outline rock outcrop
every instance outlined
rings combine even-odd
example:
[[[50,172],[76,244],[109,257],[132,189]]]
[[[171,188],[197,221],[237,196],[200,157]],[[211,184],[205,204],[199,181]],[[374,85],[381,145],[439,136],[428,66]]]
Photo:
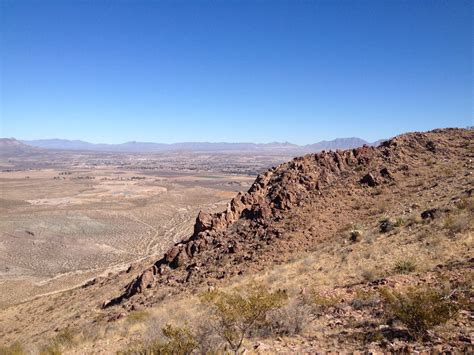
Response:
[[[448,159],[450,154],[449,135],[462,133],[465,142],[473,141],[473,130],[446,129],[423,133],[412,133],[399,136],[387,141],[376,147],[364,146],[360,148],[341,151],[331,151],[299,157],[259,175],[246,193],[238,193],[229,203],[225,211],[213,214],[209,214],[201,211],[196,218],[193,234],[175,245],[160,259],[128,285],[122,295],[106,303],[105,306],[115,305],[160,284],[173,285],[182,285],[212,279],[220,279],[229,274],[240,274],[249,263],[265,259],[265,251],[277,244],[285,232],[277,227],[277,222],[284,216],[297,210],[308,204],[320,204],[319,208],[325,208],[324,204],[331,204],[335,214],[350,209],[338,201],[337,194],[350,194],[358,189],[371,189],[380,185],[396,184],[398,179],[408,175],[412,166],[422,160],[439,154]]]

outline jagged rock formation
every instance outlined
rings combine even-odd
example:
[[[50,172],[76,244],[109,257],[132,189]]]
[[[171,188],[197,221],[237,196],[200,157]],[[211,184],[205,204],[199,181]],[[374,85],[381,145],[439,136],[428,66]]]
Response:
[[[248,192],[239,194],[231,200],[224,212],[213,214],[201,212],[197,217],[192,235],[174,246],[161,258],[126,287],[125,292],[116,298],[104,303],[105,307],[118,304],[137,295],[145,298],[146,289],[153,289],[161,285],[185,287],[206,282],[210,284],[217,280],[277,261],[288,249],[304,250],[317,241],[320,235],[336,232],[339,223],[329,223],[321,217],[321,222],[318,227],[322,232],[303,236],[297,240],[289,240],[286,236],[286,231],[279,222],[290,215],[292,222],[298,223],[298,211],[312,205],[316,217],[329,214],[346,219],[357,212],[339,197],[356,194],[364,197],[365,191],[387,185],[395,185],[411,174],[420,163],[432,158],[449,160],[461,145],[464,151],[473,152],[474,130],[446,129],[424,133],[411,133],[398,136],[375,147],[365,146],[351,150],[323,152],[296,158],[258,176]]]

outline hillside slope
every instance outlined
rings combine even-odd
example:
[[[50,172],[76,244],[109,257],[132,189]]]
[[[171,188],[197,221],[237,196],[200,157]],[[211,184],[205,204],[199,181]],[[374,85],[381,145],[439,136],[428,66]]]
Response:
[[[144,291],[164,285],[185,288],[205,282],[211,286],[217,280],[264,268],[269,265],[287,260],[291,256],[307,249],[322,239],[334,235],[343,224],[370,216],[367,210],[356,209],[351,202],[357,200],[378,201],[387,194],[395,196],[398,204],[412,206],[424,192],[411,182],[422,177],[424,183],[431,181],[438,186],[441,182],[431,165],[446,165],[445,169],[459,169],[457,173],[465,174],[464,191],[458,191],[458,199],[463,194],[471,194],[472,179],[471,175],[474,135],[472,130],[446,129],[423,133],[413,133],[402,135],[385,142],[378,147],[364,147],[351,150],[322,152],[301,157],[272,169],[258,177],[247,193],[239,194],[229,202],[226,211],[212,215],[201,212],[197,217],[193,235],[177,244],[160,259],[128,285],[123,294],[107,302],[105,306],[115,305],[138,294],[140,303],[153,302],[153,296],[144,296]],[[286,220],[303,232],[308,225],[302,219],[302,211],[308,208],[312,211],[315,231],[288,238],[288,227],[281,221]]]
[[[267,334],[257,333],[243,343],[249,353],[310,353],[334,350],[342,352],[368,350],[379,352],[446,351],[472,352],[473,319],[471,306],[463,304],[457,315],[441,327],[433,328],[422,340],[411,337],[404,326],[389,316],[379,293],[384,289],[403,290],[407,287],[450,287],[449,297],[458,302],[462,294],[472,298],[474,207],[474,130],[442,129],[424,133],[409,133],[394,138],[377,147],[364,147],[351,150],[306,155],[276,167],[259,176],[248,191],[237,195],[223,212],[215,214],[199,213],[191,236],[185,236],[161,258],[130,266],[127,270],[98,277],[79,288],[43,297],[0,311],[0,336],[6,344],[19,341],[36,349],[61,335],[63,329],[74,329],[74,346],[65,347],[64,352],[109,354],[139,342],[148,342],[166,322],[182,326],[186,322],[198,335],[202,325],[209,323],[209,315],[203,310],[199,296],[203,291],[217,288],[227,290],[242,289],[255,282],[272,290],[282,290],[289,295],[289,305],[278,315],[276,325]],[[298,332],[287,324],[298,322]],[[217,341],[216,348],[223,350],[225,346]]]

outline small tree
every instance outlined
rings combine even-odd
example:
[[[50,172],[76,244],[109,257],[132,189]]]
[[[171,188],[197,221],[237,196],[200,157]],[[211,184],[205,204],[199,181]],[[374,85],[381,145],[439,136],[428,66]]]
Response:
[[[249,334],[256,327],[265,323],[267,314],[271,311],[282,306],[287,297],[283,291],[269,292],[263,285],[254,285],[248,288],[246,292],[242,294],[236,291],[229,293],[217,290],[207,292],[202,297],[203,302],[211,306],[213,317],[215,322],[214,327],[218,335],[228,344],[235,354],[238,354],[244,340]]]

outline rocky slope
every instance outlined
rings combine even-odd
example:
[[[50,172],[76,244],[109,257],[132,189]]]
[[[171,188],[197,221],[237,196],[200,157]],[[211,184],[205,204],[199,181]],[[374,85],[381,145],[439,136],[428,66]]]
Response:
[[[366,146],[351,150],[322,152],[301,157],[272,169],[258,177],[247,193],[239,194],[231,200],[225,211],[211,215],[202,211],[198,216],[191,236],[178,243],[160,259],[133,280],[121,295],[104,303],[104,308],[122,303],[127,309],[137,304],[148,305],[156,302],[155,292],[161,285],[181,289],[203,284],[214,285],[218,280],[262,269],[267,265],[287,260],[290,256],[306,250],[323,239],[333,236],[340,229],[343,222],[356,220],[361,211],[353,207],[348,201],[358,198],[374,199],[373,191],[386,188],[392,193],[409,189],[416,190],[416,186],[407,186],[406,182],[428,173],[424,168],[429,161],[448,162],[453,159],[462,161],[465,174],[471,174],[473,152],[474,130],[445,129],[424,133],[409,133],[394,138],[377,147]],[[288,238],[288,227],[282,221],[292,224],[296,229],[305,230],[305,225],[298,226],[301,213],[306,208],[311,208],[318,230]],[[473,190],[466,187],[462,194],[471,194]]]

